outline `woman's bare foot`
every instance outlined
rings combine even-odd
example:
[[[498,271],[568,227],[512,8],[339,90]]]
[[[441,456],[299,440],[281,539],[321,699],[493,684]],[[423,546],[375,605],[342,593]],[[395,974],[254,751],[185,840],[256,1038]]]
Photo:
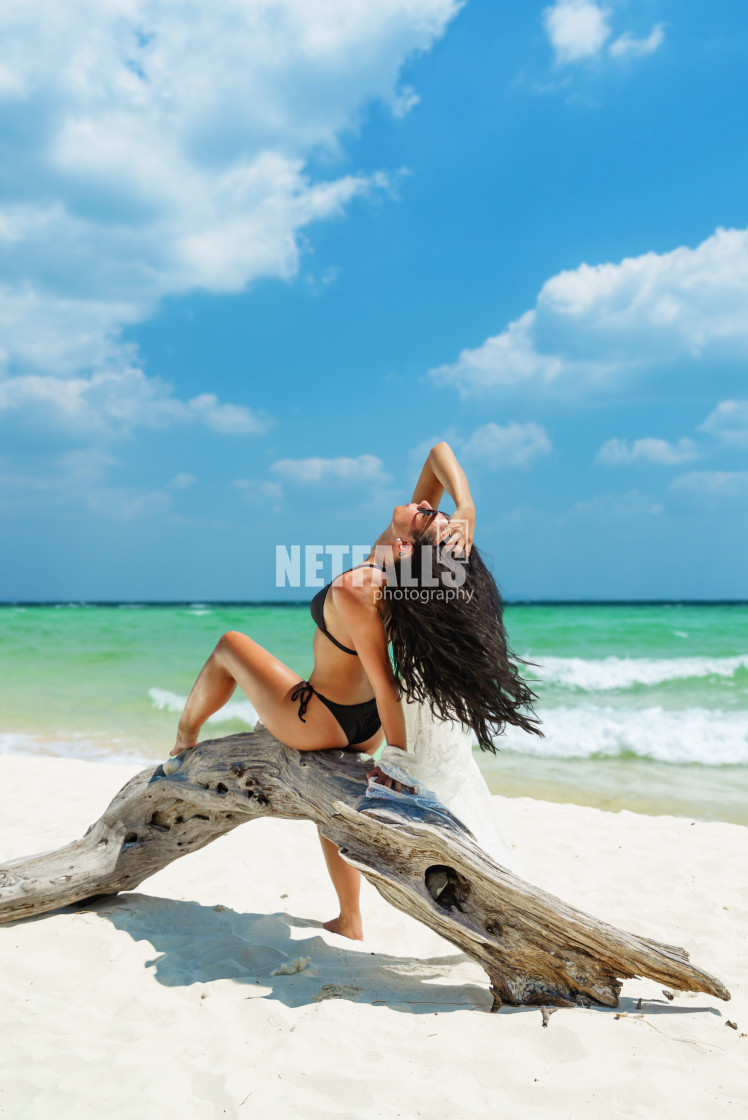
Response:
[[[341,915],[337,918],[324,923],[322,927],[329,931],[354,940],[363,940],[363,931],[362,920],[360,915],[354,918],[345,918]]]
[[[180,754],[186,750],[193,748],[197,745],[197,733],[189,733],[179,728],[177,735],[176,743],[174,747],[170,752],[170,756],[175,756]]]

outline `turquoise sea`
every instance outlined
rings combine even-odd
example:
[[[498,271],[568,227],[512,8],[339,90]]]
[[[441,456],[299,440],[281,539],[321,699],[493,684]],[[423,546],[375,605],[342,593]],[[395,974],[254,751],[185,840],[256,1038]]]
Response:
[[[506,624],[514,651],[535,663],[526,673],[536,679],[545,739],[511,730],[497,741],[498,756],[476,753],[493,792],[651,813],[667,813],[748,824],[748,604],[523,604],[507,605]],[[102,761],[148,761],[165,757],[173,743],[177,717],[196,674],[222,632],[236,628],[250,634],[305,677],[310,673],[313,625],[307,605],[218,604],[92,604],[0,605],[0,752],[78,757]],[[251,706],[239,693],[205,728],[213,736],[246,730],[255,720]]]

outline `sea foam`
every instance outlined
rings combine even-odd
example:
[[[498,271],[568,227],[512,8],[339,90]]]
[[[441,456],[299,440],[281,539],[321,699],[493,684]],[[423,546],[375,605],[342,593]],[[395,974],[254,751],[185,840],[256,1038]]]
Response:
[[[541,681],[582,691],[606,691],[629,688],[639,685],[656,685],[669,681],[716,676],[726,678],[732,677],[740,670],[748,669],[748,655],[731,657],[691,657],[658,659],[609,657],[596,660],[592,659],[549,657],[537,659],[538,670],[527,670],[527,677],[537,676]]]
[[[135,750],[120,746],[109,738],[98,740],[81,735],[72,734],[53,739],[41,735],[26,733],[1,733],[0,738],[0,754],[67,758],[111,764],[133,764],[141,767],[153,764],[154,760]]]
[[[510,726],[495,742],[498,748],[541,757],[574,759],[623,757],[630,755],[673,764],[740,765],[748,763],[748,711],[734,712],[696,708],[673,711],[657,707],[635,710],[581,704],[575,708],[559,707],[540,710],[545,738],[541,739]]]
[[[207,724],[220,724],[235,720],[242,722],[253,728],[259,720],[259,716],[252,704],[246,700],[232,700],[207,720]],[[181,714],[187,698],[166,690],[157,688],[151,688],[148,693],[154,705],[158,709]]]

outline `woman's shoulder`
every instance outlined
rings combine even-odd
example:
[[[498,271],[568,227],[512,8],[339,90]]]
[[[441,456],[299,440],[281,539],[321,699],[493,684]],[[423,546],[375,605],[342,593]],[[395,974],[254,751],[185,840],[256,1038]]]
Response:
[[[340,574],[332,580],[331,585],[334,589],[344,588],[356,590],[373,586],[380,586],[385,572],[378,565],[367,562],[356,566]]]
[[[383,572],[376,566],[367,564],[355,567],[335,578],[329,586],[336,606],[357,606],[374,605],[376,591],[382,586],[383,578]]]

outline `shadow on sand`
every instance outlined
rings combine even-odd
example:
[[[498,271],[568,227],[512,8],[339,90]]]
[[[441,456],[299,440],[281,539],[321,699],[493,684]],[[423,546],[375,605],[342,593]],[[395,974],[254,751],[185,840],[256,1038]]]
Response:
[[[321,922],[281,912],[266,914],[242,913],[218,905],[214,907],[132,892],[114,897],[103,897],[85,904],[85,911],[99,914],[136,941],[148,941],[159,954],[145,962],[158,982],[168,987],[229,980],[249,987],[247,998],[275,999],[289,1007],[305,1006],[334,997],[416,1013],[448,1012],[467,1009],[490,1011],[492,999],[487,985],[449,978],[456,966],[475,965],[461,952],[425,959],[373,952],[363,944],[353,949],[342,937],[340,946],[330,946],[322,935],[292,936],[292,930],[323,930]],[[300,972],[275,975],[283,966],[309,956],[309,964]]]
[[[460,978],[466,967],[479,972],[478,967],[459,951],[424,959],[372,951],[363,944],[354,948],[344,941],[332,947],[321,935],[292,935],[292,931],[323,929],[320,922],[281,912],[269,914],[241,913],[219,905],[212,906],[132,892],[99,898],[82,905],[86,911],[105,918],[135,941],[147,941],[159,954],[145,963],[160,984],[172,987],[229,980],[248,987],[247,998],[273,999],[289,1007],[307,1006],[333,997],[415,1014],[447,1013],[470,1009],[489,1013],[493,1004],[486,977],[485,983]],[[613,1015],[677,1016],[704,1013],[720,1016],[718,1008],[671,1002],[657,990],[657,998],[621,998],[618,1008],[592,1008],[599,1014]],[[309,964],[297,973],[280,973],[281,968],[308,956]],[[503,1008],[501,1014],[538,1013],[538,1007]]]

